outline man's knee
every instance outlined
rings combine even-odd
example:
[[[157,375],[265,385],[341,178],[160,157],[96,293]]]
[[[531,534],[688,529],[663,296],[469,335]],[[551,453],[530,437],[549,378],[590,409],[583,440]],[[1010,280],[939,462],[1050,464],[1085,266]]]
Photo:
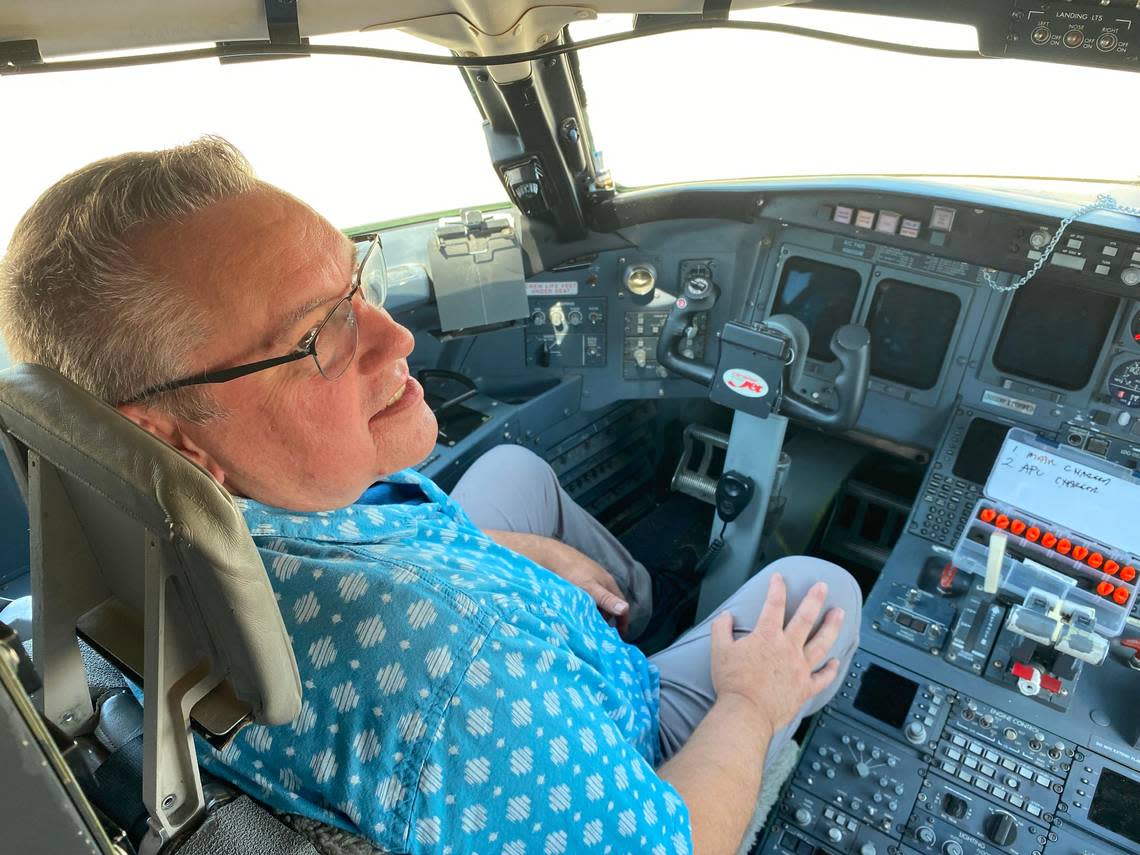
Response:
[[[765,572],[779,572],[784,577],[789,593],[789,601],[798,600],[815,584],[822,581],[828,585],[826,604],[828,608],[838,607],[844,609],[848,617],[858,618],[862,605],[862,593],[857,582],[848,571],[837,565],[825,560],[807,556],[788,556],[772,563],[765,568]]]
[[[528,448],[512,444],[502,444],[494,447],[483,454],[472,464],[469,471],[486,470],[485,474],[503,484],[527,484],[542,485],[557,484],[557,477],[548,463]]]
[[[843,657],[850,655],[858,644],[862,609],[862,593],[856,580],[842,567],[824,560],[807,556],[790,556],[778,560],[765,568],[765,572],[779,572],[785,579],[788,591],[788,614],[793,613],[798,604],[814,584],[821,581],[827,584],[828,588],[823,610],[824,615],[832,608],[841,608],[844,613],[843,622],[833,650],[836,655]]]
[[[558,536],[561,523],[558,480],[549,464],[530,450],[518,445],[499,445],[484,453],[468,469],[452,492],[453,497],[480,527],[525,532],[547,536]]]

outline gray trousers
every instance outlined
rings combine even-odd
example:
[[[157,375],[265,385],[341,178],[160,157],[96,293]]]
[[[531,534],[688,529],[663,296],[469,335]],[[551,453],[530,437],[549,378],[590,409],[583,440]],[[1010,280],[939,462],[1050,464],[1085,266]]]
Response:
[[[612,574],[630,606],[629,635],[634,638],[645,628],[652,613],[652,585],[649,573],[608,530],[576,503],[562,488],[548,463],[526,448],[515,445],[499,445],[480,456],[461,477],[451,494],[479,528],[541,535],[558,540],[578,550],[603,566]]]
[[[500,445],[481,456],[460,479],[451,495],[480,528],[536,534],[555,538],[581,551],[611,572],[631,607],[630,637],[642,631],[652,612],[651,579],[645,567],[634,559],[615,537],[567,495],[547,463],[522,446]],[[847,616],[829,655],[840,660],[840,676],[846,673],[858,643],[862,598],[858,584],[845,570],[829,562],[805,556],[793,556],[778,560],[751,578],[706,619],[650,659],[660,673],[660,743],[665,761],[682,747],[715,700],[709,665],[711,621],[724,609],[733,612],[736,637],[750,632],[758,618],[772,573],[782,572],[789,591],[785,620],[789,619],[812,585],[821,580],[829,584],[824,612],[833,607],[843,608]],[[765,766],[792,736],[802,720],[822,708],[838,691],[841,677],[824,691],[807,702],[788,725],[773,735]]]

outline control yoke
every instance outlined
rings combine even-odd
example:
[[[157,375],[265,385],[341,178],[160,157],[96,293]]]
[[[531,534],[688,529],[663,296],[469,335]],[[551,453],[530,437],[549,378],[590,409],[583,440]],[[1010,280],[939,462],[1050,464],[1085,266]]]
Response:
[[[855,324],[840,327],[833,336],[829,347],[840,363],[840,371],[835,381],[837,405],[834,410],[823,408],[794,393],[806,359],[808,335],[803,323],[788,315],[775,315],[763,324],[727,323],[722,331],[719,362],[713,367],[679,355],[676,349],[696,313],[711,310],[720,295],[716,285],[704,276],[690,277],[660,331],[657,347],[657,362],[675,374],[710,387],[711,400],[763,418],[775,411],[826,430],[845,431],[856,423],[865,399],[869,372],[870,336],[866,329]]]

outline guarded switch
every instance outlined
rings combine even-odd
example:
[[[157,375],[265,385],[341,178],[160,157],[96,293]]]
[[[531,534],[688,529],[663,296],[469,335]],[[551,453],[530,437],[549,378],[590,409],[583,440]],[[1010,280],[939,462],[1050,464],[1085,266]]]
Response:
[[[951,793],[946,793],[943,799],[942,808],[945,814],[956,819],[960,819],[965,816],[968,808],[968,803],[961,798]]]

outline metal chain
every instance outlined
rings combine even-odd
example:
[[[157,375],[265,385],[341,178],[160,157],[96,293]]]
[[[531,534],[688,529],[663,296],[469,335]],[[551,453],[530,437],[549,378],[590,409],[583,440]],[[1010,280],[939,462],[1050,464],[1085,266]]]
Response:
[[[1120,205],[1111,195],[1101,194],[1093,201],[1077,209],[1062,220],[1059,227],[1030,270],[1017,281],[1008,285],[1001,285],[994,279],[990,270],[983,268],[981,273],[987,284],[995,291],[1004,292],[1014,291],[1022,286],[1035,276],[1049,259],[1068,227],[1077,219],[1095,210],[1114,210],[1140,218],[1140,208]]]

